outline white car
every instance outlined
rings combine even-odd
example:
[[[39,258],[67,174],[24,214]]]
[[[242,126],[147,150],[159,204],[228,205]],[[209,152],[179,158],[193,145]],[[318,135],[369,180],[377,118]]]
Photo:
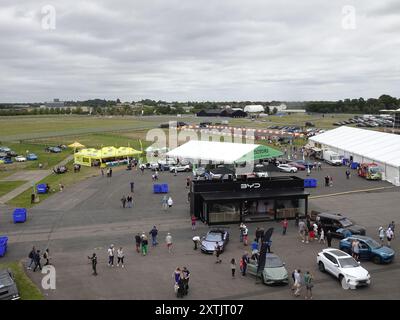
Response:
[[[370,283],[370,276],[369,272],[360,265],[353,257],[346,253],[337,249],[329,248],[321,251],[317,256],[317,263],[320,271],[329,273],[336,277],[340,282],[343,289],[355,289],[362,286],[368,286]]]
[[[287,164],[281,164],[276,167],[278,167],[280,171],[285,172],[291,173],[295,173],[299,170],[295,167],[291,166]]]
[[[166,159],[160,160],[159,159],[158,164],[163,165],[176,165],[177,163],[175,159],[169,158],[170,159]]]
[[[16,162],[25,162],[27,160],[26,157],[19,155],[21,156],[16,156],[15,159]]]
[[[188,165],[178,165],[172,166],[169,168],[170,172],[189,172],[191,170],[190,165],[186,164]]]
[[[254,174],[258,177],[269,177],[268,172],[265,170],[266,166],[262,164],[256,164],[254,170]]]

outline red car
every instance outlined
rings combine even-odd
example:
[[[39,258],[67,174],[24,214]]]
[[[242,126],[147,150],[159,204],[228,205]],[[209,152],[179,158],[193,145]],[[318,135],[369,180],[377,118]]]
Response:
[[[291,162],[287,164],[293,167],[295,167],[299,170],[303,170],[302,171],[306,169],[307,168],[303,165],[295,162]]]

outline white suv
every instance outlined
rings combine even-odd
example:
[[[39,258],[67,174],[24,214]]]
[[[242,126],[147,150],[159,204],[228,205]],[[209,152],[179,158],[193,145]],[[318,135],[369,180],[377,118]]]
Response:
[[[321,272],[327,272],[338,278],[344,290],[345,289],[354,289],[361,286],[366,286],[370,284],[370,275],[367,270],[360,266],[360,263],[356,261],[353,257],[346,253],[337,249],[330,248],[322,250],[317,256],[317,263]]]

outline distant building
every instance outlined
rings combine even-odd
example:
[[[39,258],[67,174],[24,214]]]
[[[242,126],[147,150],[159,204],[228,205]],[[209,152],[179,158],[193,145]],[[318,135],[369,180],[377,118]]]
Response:
[[[269,108],[271,112],[276,108],[277,112],[281,112],[285,111],[286,113],[287,105],[283,103],[280,104],[273,105],[269,105]]]
[[[45,104],[40,107],[42,108],[63,108],[65,107],[65,103],[64,102],[59,100],[60,99],[54,99],[53,102],[49,102],[43,103]]]
[[[246,117],[247,113],[240,109],[241,110],[230,110],[210,109],[208,110],[202,110],[196,114],[198,115],[196,116],[203,117],[230,117],[237,118]]]
[[[263,113],[265,110],[264,106],[260,105],[246,105],[244,109],[244,112],[251,113]]]

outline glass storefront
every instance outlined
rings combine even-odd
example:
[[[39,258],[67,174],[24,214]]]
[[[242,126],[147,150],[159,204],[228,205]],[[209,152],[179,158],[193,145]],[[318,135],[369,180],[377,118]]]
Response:
[[[306,208],[305,199],[283,199],[281,200],[276,200],[276,219],[282,219],[287,218],[292,219],[296,217],[297,216],[305,216]]]
[[[206,211],[208,215],[208,220],[210,224],[226,223],[239,222],[240,220],[240,203],[218,203],[212,202],[214,203],[207,203],[206,207]]]

